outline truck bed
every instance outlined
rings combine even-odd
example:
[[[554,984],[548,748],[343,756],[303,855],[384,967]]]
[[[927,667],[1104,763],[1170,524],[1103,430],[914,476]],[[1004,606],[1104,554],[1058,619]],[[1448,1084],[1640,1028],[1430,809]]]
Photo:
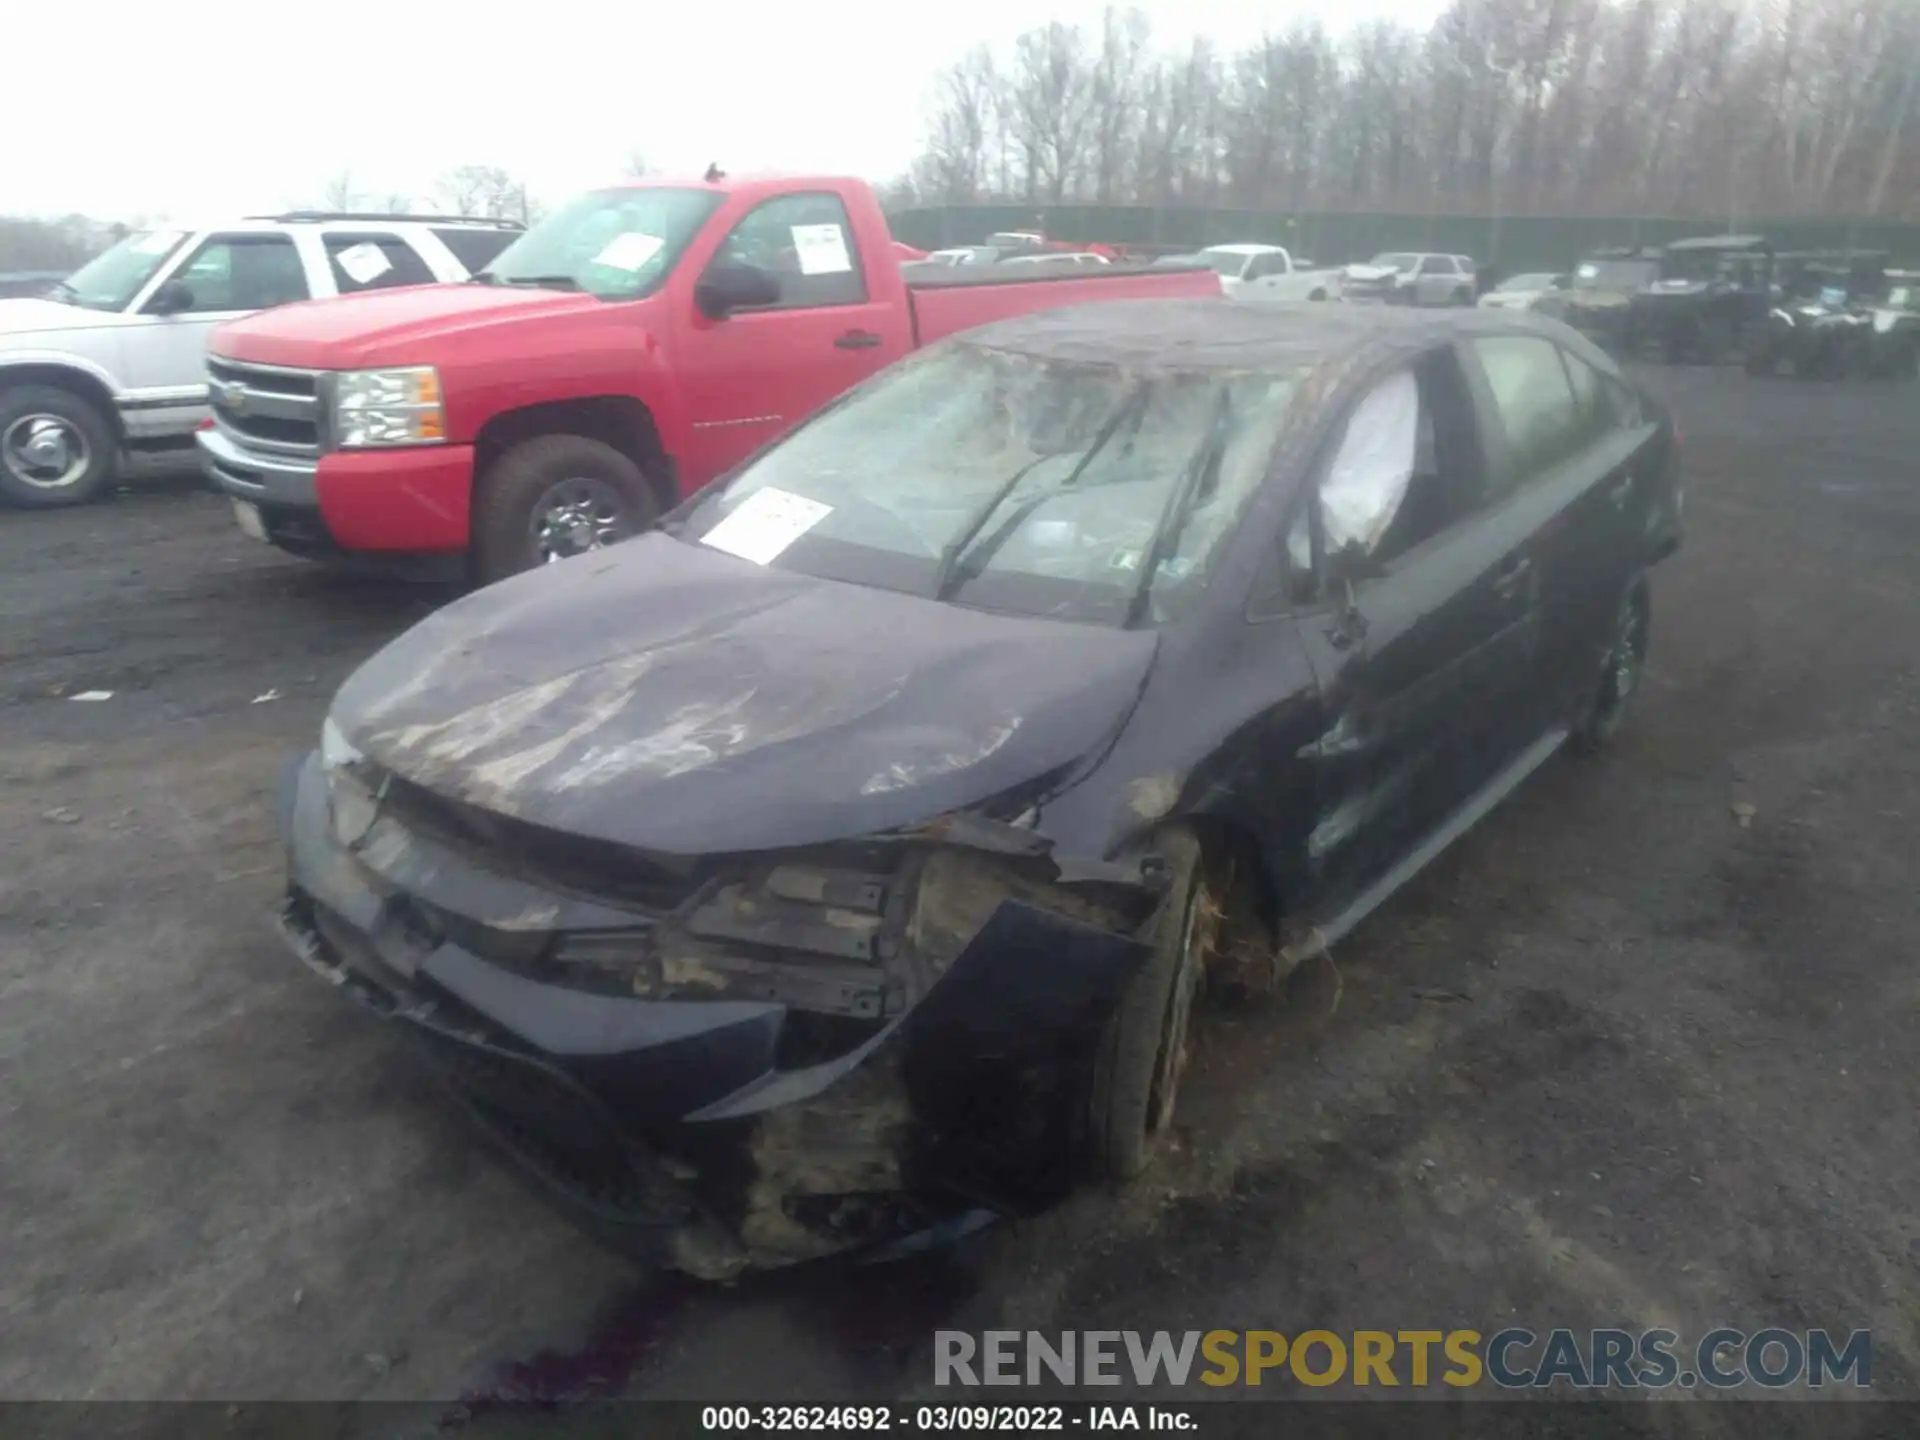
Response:
[[[1217,275],[1209,268],[1118,264],[1079,270],[1050,272],[1027,266],[942,267],[948,274],[913,275],[906,281],[915,345],[923,345],[967,329],[1036,310],[1116,299],[1222,296]],[[1044,302],[1036,304],[1036,292],[1045,286]]]

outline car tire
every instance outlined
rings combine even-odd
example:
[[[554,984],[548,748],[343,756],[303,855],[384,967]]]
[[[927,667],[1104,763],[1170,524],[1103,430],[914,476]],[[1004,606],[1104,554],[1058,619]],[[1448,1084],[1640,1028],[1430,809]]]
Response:
[[[1169,1129],[1186,1058],[1192,1006],[1203,979],[1205,955],[1218,912],[1208,885],[1202,848],[1192,832],[1177,828],[1156,836],[1155,851],[1165,858],[1170,874],[1167,890],[1139,936],[1150,948],[1149,956],[1124,981],[1113,1010],[1097,1036],[1082,1133],[1082,1167],[1092,1178],[1113,1181],[1131,1180],[1149,1167]]]
[[[609,545],[647,529],[659,515],[658,497],[638,464],[612,446],[585,436],[555,433],[525,440],[496,458],[481,477],[473,517],[473,579],[486,585],[542,564]]]
[[[1650,631],[1651,613],[1650,593],[1644,574],[1635,574],[1622,596],[1608,655],[1585,714],[1580,719],[1570,738],[1576,752],[1595,754],[1611,743],[1624,723],[1631,701],[1643,682]]]
[[[20,508],[40,509],[82,504],[96,499],[110,488],[117,472],[118,443],[108,419],[93,402],[69,390],[53,386],[29,385],[0,391],[0,497]]]

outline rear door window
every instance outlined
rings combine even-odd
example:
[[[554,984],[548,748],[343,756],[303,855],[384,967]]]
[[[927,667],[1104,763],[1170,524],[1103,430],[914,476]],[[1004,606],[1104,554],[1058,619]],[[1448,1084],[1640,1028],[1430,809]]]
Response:
[[[343,295],[365,290],[434,283],[437,279],[422,257],[395,234],[364,235],[329,233],[322,239],[336,288]]]
[[[1558,347],[1549,340],[1527,336],[1500,336],[1472,339],[1467,345],[1483,369],[1506,442],[1507,467],[1501,489],[1528,483],[1581,449],[1587,439],[1581,410]]]

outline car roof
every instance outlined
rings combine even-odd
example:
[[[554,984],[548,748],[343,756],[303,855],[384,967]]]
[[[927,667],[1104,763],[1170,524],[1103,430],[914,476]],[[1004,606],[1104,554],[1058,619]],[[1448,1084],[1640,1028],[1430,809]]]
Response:
[[[1665,248],[1669,252],[1707,250],[1749,250],[1766,248],[1768,243],[1762,235],[1721,235],[1693,237],[1668,243]]]
[[[263,216],[229,217],[199,222],[158,222],[144,227],[145,232],[176,231],[191,234],[210,232],[283,233],[295,229],[324,232],[337,231],[365,232],[370,229],[441,228],[468,228],[519,234],[526,228],[518,223],[473,217],[386,215],[365,214],[348,216]]]
[[[1202,250],[1229,254],[1246,255],[1272,253],[1283,248],[1272,244],[1234,242],[1205,246]]]
[[[1236,369],[1269,370],[1314,367],[1415,352],[1460,335],[1533,334],[1550,337],[1588,357],[1590,348],[1575,332],[1553,321],[1495,309],[1425,310],[1411,307],[1326,305],[1310,303],[1248,305],[1209,297],[1156,300],[1105,301],[1021,315],[963,333],[958,343],[1043,359],[1171,373]]]

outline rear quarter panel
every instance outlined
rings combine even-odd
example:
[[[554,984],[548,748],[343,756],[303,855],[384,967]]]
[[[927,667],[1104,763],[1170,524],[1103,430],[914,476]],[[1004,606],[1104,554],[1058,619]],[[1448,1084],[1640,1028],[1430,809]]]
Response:
[[[1036,275],[1032,278],[1002,277],[961,280],[955,283],[913,284],[909,288],[918,344],[924,345],[961,331],[1017,315],[1085,303],[1133,298],[1224,297],[1218,276],[1209,269],[1182,270],[1110,267],[1104,270]]]

